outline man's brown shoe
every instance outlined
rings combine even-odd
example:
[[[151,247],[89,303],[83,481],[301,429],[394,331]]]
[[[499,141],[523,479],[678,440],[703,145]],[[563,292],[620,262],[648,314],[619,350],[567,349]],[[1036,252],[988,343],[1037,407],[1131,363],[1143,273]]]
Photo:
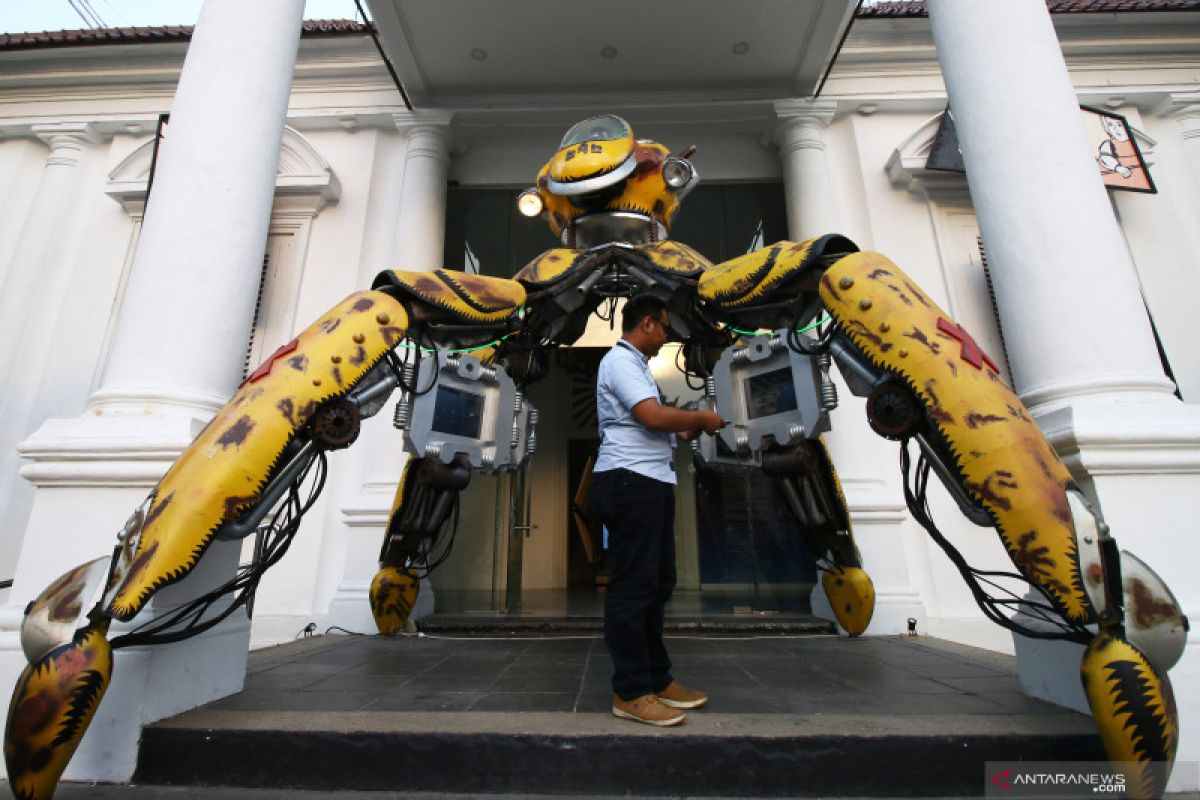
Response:
[[[707,695],[701,691],[689,689],[683,686],[676,681],[672,681],[667,687],[655,694],[662,704],[679,709],[689,709],[698,708],[706,704],[708,700]]]
[[[664,705],[658,700],[654,694],[648,694],[632,700],[624,700],[614,693],[612,708],[612,714],[618,718],[631,720],[657,726],[672,726],[682,723],[686,716],[683,712],[675,710]]]

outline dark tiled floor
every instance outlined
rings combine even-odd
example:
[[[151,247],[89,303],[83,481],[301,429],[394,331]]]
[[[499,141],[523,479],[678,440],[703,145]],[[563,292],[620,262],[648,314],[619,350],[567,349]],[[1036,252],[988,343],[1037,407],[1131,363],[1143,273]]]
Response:
[[[417,636],[394,639],[360,636],[325,636],[252,654],[244,691],[207,706],[215,709],[298,711],[435,711],[604,713],[610,708],[610,662],[601,637],[594,635],[547,637],[463,637]],[[959,714],[1070,713],[1022,695],[1012,657],[926,638],[893,638],[673,636],[667,638],[678,680],[710,692],[709,712],[748,714]]]

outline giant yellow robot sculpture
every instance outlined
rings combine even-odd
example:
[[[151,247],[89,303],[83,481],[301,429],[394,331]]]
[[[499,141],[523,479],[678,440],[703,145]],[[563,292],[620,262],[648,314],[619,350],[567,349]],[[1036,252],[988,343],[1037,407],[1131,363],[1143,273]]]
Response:
[[[450,271],[381,273],[372,290],[350,295],[262,364],[194,441],[126,523],[112,554],[67,573],[30,604],[21,636],[29,661],[10,703],[4,743],[10,786],[21,799],[49,797],[103,697],[119,647],[170,643],[210,628],[248,602],[262,573],[282,556],[324,478],[325,452],[353,444],[361,419],[377,413],[398,389],[395,421],[410,455],[398,488],[370,601],[381,634],[401,629],[415,601],[418,574],[437,565],[461,491],[474,473],[520,470],[534,449],[536,413],[520,391],[545,375],[550,347],[575,342],[599,304],[645,292],[665,300],[690,374],[704,380],[706,403],[731,423],[696,446],[700,462],[716,470],[762,469],[775,482],[799,539],[815,558],[838,622],[852,636],[868,628],[874,591],[861,562],[833,464],[821,440],[837,398],[828,373],[835,362],[853,393],[867,398],[868,422],[877,433],[900,442],[909,508],[959,568],[986,615],[1021,634],[1083,643],[1082,679],[1105,747],[1113,761],[1134,763],[1129,782],[1137,796],[1161,794],[1175,753],[1179,722],[1166,673],[1181,655],[1187,624],[1167,587],[1146,565],[1118,549],[1106,526],[991,361],[964,330],[892,262],[837,235],[777,244],[718,265],[667,236],[682,199],[698,180],[688,151],[675,156],[659,143],[637,139],[626,121],[606,114],[575,125],[518,203],[527,216],[544,216],[563,246],[543,253],[509,280]],[[934,527],[923,496],[932,469],[973,522],[997,531],[1017,571],[1040,601],[990,596],[986,575],[973,570]],[[256,533],[255,557],[227,583],[193,602],[109,639],[111,620],[132,621],[159,589],[187,576],[215,539],[237,539]],[[1031,630],[1001,612],[1017,605],[1048,623]],[[909,457],[910,441],[920,450],[915,469]]]

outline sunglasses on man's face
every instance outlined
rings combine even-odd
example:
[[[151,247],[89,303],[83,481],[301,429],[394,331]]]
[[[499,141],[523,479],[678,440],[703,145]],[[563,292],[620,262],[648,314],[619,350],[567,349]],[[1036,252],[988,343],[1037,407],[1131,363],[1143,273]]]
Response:
[[[672,340],[682,341],[682,337],[670,326],[669,318],[666,320],[652,317],[648,317],[659,324],[662,328],[669,341]]]

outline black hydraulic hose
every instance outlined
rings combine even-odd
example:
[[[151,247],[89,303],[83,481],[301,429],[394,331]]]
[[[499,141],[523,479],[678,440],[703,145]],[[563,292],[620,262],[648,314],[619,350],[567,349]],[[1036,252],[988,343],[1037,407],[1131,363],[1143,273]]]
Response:
[[[388,71],[401,95],[403,101],[407,110],[412,111],[414,108],[393,65],[382,48],[376,27],[372,21],[368,19],[360,0],[354,0],[355,4]]]

